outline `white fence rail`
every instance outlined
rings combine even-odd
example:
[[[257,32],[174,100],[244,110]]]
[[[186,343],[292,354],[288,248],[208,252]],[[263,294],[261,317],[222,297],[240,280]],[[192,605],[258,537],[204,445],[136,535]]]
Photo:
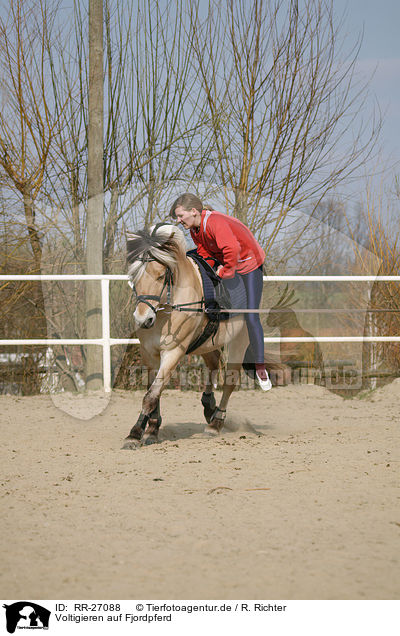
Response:
[[[111,274],[107,275],[90,275],[44,274],[42,275],[0,275],[0,281],[74,281],[78,280],[89,281],[98,280],[101,284],[102,312],[102,338],[93,339],[0,339],[0,346],[25,345],[95,345],[102,346],[103,354],[103,377],[104,391],[109,393],[112,389],[111,384],[111,346],[119,344],[139,344],[139,339],[121,338],[111,338],[110,329],[109,281],[123,280],[128,281],[128,276]],[[263,276],[264,282],[374,282],[380,281],[385,282],[400,282],[400,276],[337,276],[333,275],[319,276]],[[263,341],[267,343],[280,342],[354,342],[400,342],[400,336],[381,336],[317,337],[265,337]]]

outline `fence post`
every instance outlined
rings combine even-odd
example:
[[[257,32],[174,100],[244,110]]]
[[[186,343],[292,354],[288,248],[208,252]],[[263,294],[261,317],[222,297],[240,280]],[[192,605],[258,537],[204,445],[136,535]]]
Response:
[[[110,333],[110,321],[109,298],[109,285],[110,281],[107,279],[101,279],[101,286],[102,308],[102,336],[103,358],[103,381],[104,391],[108,393],[111,392],[111,356]]]

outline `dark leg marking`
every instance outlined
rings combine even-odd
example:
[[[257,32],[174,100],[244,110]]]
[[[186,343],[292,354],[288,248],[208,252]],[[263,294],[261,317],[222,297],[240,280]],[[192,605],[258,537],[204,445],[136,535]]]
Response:
[[[142,412],[141,412],[136,423],[132,428],[127,438],[127,439],[131,439],[140,440],[146,427],[149,417]]]
[[[216,403],[213,391],[212,393],[203,393],[201,398],[201,402],[203,406],[203,410],[206,421],[210,423],[211,418],[216,408]]]

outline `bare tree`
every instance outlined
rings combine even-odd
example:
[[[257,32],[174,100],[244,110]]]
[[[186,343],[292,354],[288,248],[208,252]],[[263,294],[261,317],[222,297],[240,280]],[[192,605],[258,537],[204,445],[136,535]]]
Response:
[[[379,275],[398,276],[400,269],[400,232],[398,223],[400,198],[395,188],[393,198],[388,200],[383,196],[382,189],[376,193],[369,183],[364,202],[358,211],[365,232],[363,245],[355,241],[353,265],[357,272],[367,275],[375,274]],[[400,323],[400,285],[395,281],[383,281],[375,280],[370,289],[368,308],[365,315],[364,332],[365,336],[395,336],[399,333]],[[363,368],[365,388],[374,388],[378,385],[392,380],[394,376],[398,376],[400,371],[400,348],[397,342],[363,342]]]
[[[3,184],[13,191],[18,193],[23,204],[26,226],[34,261],[34,271],[40,272],[42,255],[41,234],[37,224],[36,200],[40,199],[51,147],[57,123],[47,85],[49,71],[45,56],[45,45],[53,17],[48,8],[45,0],[39,0],[27,3],[20,0],[11,0],[7,17],[0,17],[0,61],[2,72],[2,107],[0,111],[0,165]],[[64,109],[65,103],[59,105],[60,112]]]
[[[251,0],[238,0],[220,4],[209,0],[207,17],[202,19],[204,3],[192,3],[191,30],[196,33],[195,52],[203,89],[212,122],[214,149],[213,160],[218,169],[219,182],[224,189],[227,206],[259,236],[269,252],[291,209],[306,206],[311,214],[310,200],[317,206],[322,199],[352,174],[368,157],[379,129],[379,123],[372,123],[366,130],[360,116],[366,93],[356,82],[354,71],[359,45],[358,41],[348,55],[344,54],[340,32],[342,24],[335,25],[332,1],[308,0],[299,4],[297,0]]]
[[[7,206],[1,206],[5,232],[3,246],[2,271],[9,273],[40,273],[43,260],[43,241],[46,225],[41,217],[41,210],[45,204],[43,189],[50,152],[58,122],[57,115],[53,112],[52,96],[48,89],[49,69],[46,56],[46,44],[54,23],[54,12],[50,10],[45,0],[11,0],[7,11],[3,11],[0,20],[0,64],[2,78],[0,120],[0,180],[2,187],[2,195],[7,199]],[[47,329],[43,291],[40,282],[4,283],[3,290],[1,318],[2,328],[7,329],[8,321],[16,338],[45,337]],[[40,351],[21,348],[31,373],[37,372]],[[59,113],[65,106],[65,102],[59,104]],[[37,377],[33,382],[37,387]]]

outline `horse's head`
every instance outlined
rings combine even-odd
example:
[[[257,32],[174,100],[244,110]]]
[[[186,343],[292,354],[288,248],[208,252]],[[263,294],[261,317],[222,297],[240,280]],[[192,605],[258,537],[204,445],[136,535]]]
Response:
[[[143,262],[144,266],[141,275],[133,285],[135,297],[135,306],[134,317],[137,328],[143,328],[148,329],[154,325],[159,310],[164,309],[166,305],[170,304],[172,282],[173,278],[171,270],[166,266],[157,261],[148,259]]]
[[[135,294],[136,305],[134,315],[137,328],[143,328],[148,329],[154,325],[158,311],[164,309],[171,301],[173,276],[177,270],[179,259],[185,258],[186,244],[182,231],[174,225],[166,224],[160,224],[150,228],[127,234],[127,250],[128,272],[131,284]]]

